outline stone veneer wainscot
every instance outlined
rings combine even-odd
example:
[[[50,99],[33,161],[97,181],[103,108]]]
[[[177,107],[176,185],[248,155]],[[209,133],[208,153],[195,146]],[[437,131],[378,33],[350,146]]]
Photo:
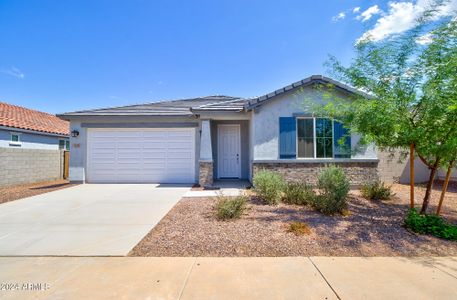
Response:
[[[357,161],[353,160],[343,161],[321,161],[317,162],[307,161],[294,161],[290,160],[284,161],[253,161],[253,175],[264,169],[275,172],[282,175],[286,181],[298,181],[305,182],[312,185],[316,185],[319,172],[327,165],[332,164],[341,167],[349,179],[352,186],[360,186],[368,182],[378,180],[378,160],[372,159],[374,160],[363,160]]]

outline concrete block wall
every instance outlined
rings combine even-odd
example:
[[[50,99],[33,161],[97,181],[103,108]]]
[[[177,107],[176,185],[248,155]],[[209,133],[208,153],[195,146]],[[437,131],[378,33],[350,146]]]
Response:
[[[64,160],[63,155],[64,151],[58,150],[24,149],[18,148],[0,148],[0,186],[8,186],[13,185],[55,180],[63,178],[63,168]]]
[[[378,167],[379,175],[379,179],[387,183],[401,183],[406,184],[410,182],[409,165],[410,167],[409,159],[409,155],[405,155],[400,152],[402,151],[396,151],[393,153],[386,151],[378,151],[378,156],[379,162]],[[428,169],[419,159],[415,159],[414,167],[415,169],[415,183],[420,183],[427,182],[430,173]]]

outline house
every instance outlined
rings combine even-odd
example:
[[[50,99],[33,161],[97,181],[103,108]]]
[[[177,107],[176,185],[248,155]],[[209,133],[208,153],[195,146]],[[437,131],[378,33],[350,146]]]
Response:
[[[360,92],[346,85],[326,77],[315,75],[262,96],[254,98],[245,98],[226,96],[213,96],[71,112],[58,115],[62,119],[70,121],[72,132],[78,132],[77,136],[71,138],[70,180],[80,182],[113,182],[198,183],[203,186],[210,186],[217,179],[238,179],[251,180],[255,173],[262,169],[273,170],[282,174],[289,180],[302,179],[314,184],[318,172],[325,165],[331,163],[342,166],[354,186],[380,178],[388,182],[408,180],[406,162],[401,163],[376,150],[373,145],[364,146],[359,143],[360,137],[354,134],[349,136],[343,125],[333,120],[315,117],[305,109],[304,98],[319,102],[323,102],[323,91],[313,87],[333,85],[332,92],[350,101],[351,96]],[[342,136],[346,136],[344,144],[338,143]],[[420,174],[415,177],[421,181]]]
[[[69,140],[69,122],[60,119],[53,115],[46,113],[2,102],[0,102],[0,186],[55,180],[62,178],[63,166],[63,150],[69,150],[70,145]]]

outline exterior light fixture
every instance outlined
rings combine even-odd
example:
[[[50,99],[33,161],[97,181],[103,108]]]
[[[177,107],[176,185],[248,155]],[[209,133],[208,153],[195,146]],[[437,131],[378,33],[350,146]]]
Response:
[[[79,136],[79,131],[78,130],[74,130],[71,132],[71,136],[75,138]]]

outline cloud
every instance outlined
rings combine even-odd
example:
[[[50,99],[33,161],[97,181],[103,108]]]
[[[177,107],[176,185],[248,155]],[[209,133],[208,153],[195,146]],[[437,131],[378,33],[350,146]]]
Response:
[[[332,17],[332,21],[335,22],[337,22],[345,18],[346,17],[346,13],[345,12],[341,12],[337,15]]]
[[[25,74],[23,73],[17,68],[13,66],[9,67],[11,68],[5,69],[0,70],[0,72],[5,74],[11,76],[15,77],[19,79],[23,79],[25,78]]]
[[[358,43],[362,40],[369,39],[373,41],[380,41],[392,35],[401,33],[411,29],[416,25],[417,19],[419,17],[430,7],[431,1],[429,0],[419,0],[415,2],[389,2],[389,5],[387,13],[383,14],[376,22],[373,28],[365,32],[357,41]],[[453,15],[457,9],[457,0],[450,0],[442,5],[435,14],[435,19],[438,19],[442,17]]]
[[[421,45],[426,45],[431,43],[433,39],[432,34],[430,33],[428,33],[421,36],[416,39],[416,43],[420,44]]]
[[[361,14],[356,17],[357,20],[362,20],[360,21],[365,22],[371,19],[372,17],[373,16],[381,13],[382,11],[383,10],[379,9],[378,5],[375,5],[370,7],[361,13]]]
[[[360,12],[361,7],[354,7],[352,11],[353,13],[357,13]]]

